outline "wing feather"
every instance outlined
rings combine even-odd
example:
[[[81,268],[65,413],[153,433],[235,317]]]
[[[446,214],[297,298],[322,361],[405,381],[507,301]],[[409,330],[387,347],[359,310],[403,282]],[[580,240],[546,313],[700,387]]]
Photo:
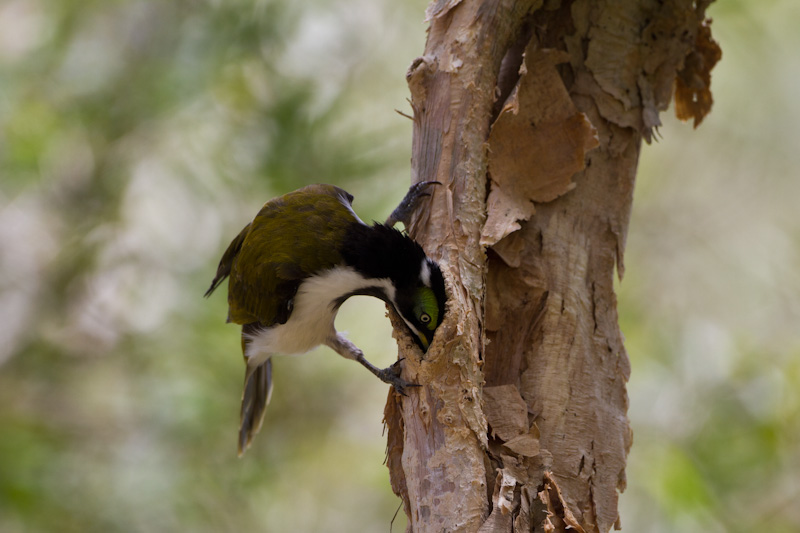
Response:
[[[328,185],[312,185],[267,202],[252,222],[231,264],[229,288],[229,321],[241,324],[258,322],[265,326],[286,322],[291,314],[292,300],[303,280],[313,275],[341,264],[341,243],[350,224],[361,223],[350,207],[351,196],[341,189]]]

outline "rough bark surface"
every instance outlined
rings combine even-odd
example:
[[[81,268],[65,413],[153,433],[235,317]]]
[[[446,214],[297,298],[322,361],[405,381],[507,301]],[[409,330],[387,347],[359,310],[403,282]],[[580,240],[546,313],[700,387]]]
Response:
[[[446,318],[424,358],[403,333],[398,333],[408,378],[422,385],[403,398],[391,393],[386,408],[388,435],[387,460],[395,492],[402,497],[411,531],[555,531],[604,532],[619,524],[617,500],[625,485],[625,461],[631,442],[625,386],[631,370],[617,323],[614,271],[623,272],[622,260],[641,139],[649,140],[671,98],[676,78],[688,89],[682,92],[684,117],[699,121],[710,110],[709,71],[719,54],[704,18],[708,2],[684,0],[581,0],[571,1],[452,0],[433,2],[427,12],[430,28],[425,54],[413,62],[407,74],[414,117],[412,181],[439,180],[429,204],[411,224],[410,232],[446,271],[450,299]]]

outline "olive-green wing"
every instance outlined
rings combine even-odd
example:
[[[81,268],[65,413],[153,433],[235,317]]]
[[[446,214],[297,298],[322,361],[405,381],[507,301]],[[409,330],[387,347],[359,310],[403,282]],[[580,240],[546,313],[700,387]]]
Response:
[[[220,261],[216,274],[209,288],[204,295],[204,297],[210,296],[213,292],[229,275],[231,271],[233,262],[236,256],[239,252],[241,248],[246,236],[250,229],[252,223],[248,223],[229,245]]]
[[[352,197],[341,189],[328,185],[312,185],[272,200],[264,206],[253,221],[232,263],[229,286],[229,321],[241,324],[259,322],[267,326],[287,321],[291,312],[291,302],[301,282],[312,275],[341,264],[340,244],[349,225],[360,222],[349,206]]]

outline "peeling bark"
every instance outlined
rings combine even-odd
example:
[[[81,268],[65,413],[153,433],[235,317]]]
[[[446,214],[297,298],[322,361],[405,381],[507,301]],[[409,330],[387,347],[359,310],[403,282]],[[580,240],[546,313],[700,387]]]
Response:
[[[411,531],[555,531],[604,532],[619,524],[617,496],[625,487],[625,462],[631,443],[625,386],[631,371],[618,326],[613,280],[615,267],[620,276],[641,139],[649,140],[672,96],[675,79],[690,89],[682,93],[687,118],[701,119],[710,110],[709,71],[715,61],[705,12],[708,2],[683,0],[572,1],[442,0],[431,3],[426,14],[431,25],[424,54],[413,62],[407,74],[413,111],[412,181],[439,180],[428,209],[418,213],[408,230],[441,265],[448,280],[448,312],[429,351],[422,357],[400,327],[396,329],[408,379],[423,385],[404,398],[390,393],[385,414],[389,434],[387,457],[394,491],[402,497]]]

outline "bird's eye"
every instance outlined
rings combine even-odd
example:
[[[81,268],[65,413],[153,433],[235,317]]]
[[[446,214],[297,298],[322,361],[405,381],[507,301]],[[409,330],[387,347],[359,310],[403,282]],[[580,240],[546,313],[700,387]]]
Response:
[[[423,312],[419,317],[420,322],[424,324],[428,324],[431,320],[431,318],[429,314]]]

